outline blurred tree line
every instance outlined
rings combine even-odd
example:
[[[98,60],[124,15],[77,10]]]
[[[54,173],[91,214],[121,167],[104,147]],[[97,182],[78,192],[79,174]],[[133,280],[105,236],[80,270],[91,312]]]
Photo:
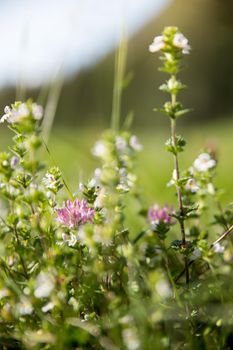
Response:
[[[155,56],[148,52],[148,47],[154,36],[159,34],[165,25],[176,25],[189,38],[192,48],[191,55],[186,58],[186,66],[182,74],[182,79],[190,88],[183,93],[183,102],[186,107],[191,107],[195,110],[190,117],[185,119],[192,122],[232,115],[233,111],[232,97],[233,93],[233,66],[232,62],[233,46],[233,0],[174,0],[161,14],[149,23],[129,41],[128,64],[127,70],[132,72],[133,79],[124,94],[122,110],[123,119],[131,110],[135,115],[135,125],[147,127],[159,121],[152,109],[163,102],[163,96],[156,88],[163,79],[162,74],[157,72],[158,62]],[[56,116],[56,123],[75,126],[93,126],[97,125],[108,126],[111,113],[114,72],[114,52],[89,69],[81,72],[64,83],[59,101]],[[1,92],[0,101],[1,106],[8,104],[15,99],[15,92],[12,88]],[[27,91],[27,96],[38,96],[38,91]]]

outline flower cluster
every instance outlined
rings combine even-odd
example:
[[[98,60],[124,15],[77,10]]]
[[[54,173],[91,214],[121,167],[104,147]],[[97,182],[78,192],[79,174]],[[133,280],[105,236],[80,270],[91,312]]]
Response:
[[[157,224],[164,223],[170,225],[174,224],[174,219],[172,218],[172,214],[174,214],[174,209],[166,205],[162,207],[161,208],[158,204],[154,204],[153,206],[149,208],[148,213],[148,219],[151,225],[154,226],[159,225]]]
[[[23,119],[29,118],[30,116],[35,120],[41,120],[43,116],[43,108],[35,103],[31,103],[30,99],[27,103],[16,102],[11,106],[12,107],[6,106],[4,110],[5,113],[0,120],[0,124],[6,121],[10,124],[20,123]]]
[[[203,153],[198,156],[198,158],[194,161],[193,165],[195,169],[196,170],[200,172],[205,172],[209,170],[210,169],[214,168],[216,166],[216,162],[213,158],[212,160],[211,157],[208,153]]]
[[[58,218],[58,221],[65,225],[66,227],[71,228],[78,228],[79,226],[89,222],[93,222],[95,211],[94,209],[89,207],[86,200],[82,200],[76,199],[72,202],[71,200],[67,200],[67,202],[63,204],[62,208],[56,210]]]
[[[173,29],[172,37],[171,38],[166,34],[168,33],[170,28],[167,28],[166,32],[165,30],[163,34],[163,35],[156,36],[153,40],[152,44],[149,47],[149,51],[153,53],[156,52],[161,51],[168,52],[171,50],[171,46],[172,46],[177,49],[182,51],[183,54],[189,54],[191,49],[187,38],[180,32],[179,32],[177,28],[171,27],[171,29]]]

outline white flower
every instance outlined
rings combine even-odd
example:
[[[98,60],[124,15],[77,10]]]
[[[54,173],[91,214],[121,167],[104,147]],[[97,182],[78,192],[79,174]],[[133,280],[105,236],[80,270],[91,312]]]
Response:
[[[122,331],[122,333],[123,339],[125,344],[129,350],[135,350],[139,349],[140,344],[139,341],[136,330],[135,328],[127,328]]]
[[[17,156],[13,156],[10,161],[10,165],[12,169],[15,169],[18,164],[19,164],[20,160]]]
[[[100,186],[100,179],[102,172],[100,168],[96,168],[94,172],[94,176],[88,183],[88,187],[91,187]]]
[[[23,315],[28,315],[32,314],[33,310],[33,308],[31,302],[26,298],[22,298],[18,304],[16,304],[16,310],[18,314]]]
[[[42,312],[46,313],[47,312],[53,309],[55,305],[54,304],[53,302],[50,302],[48,303],[41,308]]]
[[[106,197],[106,190],[103,188],[102,188],[97,192],[97,196],[94,203],[94,208],[102,208],[104,205],[104,201]]]
[[[185,54],[189,54],[189,53],[191,49],[190,44],[189,46],[188,39],[181,33],[177,33],[174,35],[173,42],[174,46],[175,46],[182,49],[182,53]]]
[[[161,298],[167,298],[171,296],[172,294],[170,286],[167,280],[163,279],[160,280],[156,283],[155,288],[157,292]]]
[[[7,121],[11,114],[11,108],[8,106],[7,105],[4,109],[4,113],[6,113],[1,117],[0,122],[1,123],[5,123],[3,122]]]
[[[4,298],[10,295],[9,290],[6,288],[4,288],[0,290],[0,299]]]
[[[55,286],[55,284],[54,277],[50,274],[46,272],[40,272],[38,276],[37,276],[35,289],[34,294],[36,298],[45,298],[49,297]]]
[[[35,120],[39,120],[42,119],[43,115],[43,107],[39,105],[38,105],[35,103],[33,103],[32,106],[32,113],[33,117]]]
[[[118,151],[125,150],[127,146],[127,142],[126,141],[123,137],[119,136],[116,137],[116,143],[115,141],[116,148]]]
[[[161,34],[160,36],[156,36],[153,40],[152,44],[149,47],[149,51],[153,53],[156,52],[157,52],[164,48],[165,44],[164,42],[164,38]]]
[[[141,151],[143,148],[144,147],[140,144],[136,135],[132,135],[130,139],[129,143],[132,148],[137,151]]]
[[[208,153],[203,153],[198,156],[198,157],[194,162],[194,168],[200,172],[205,172],[212,168],[216,166],[216,162],[213,158],[212,160],[210,156]]]
[[[215,243],[217,244],[214,244],[213,249],[215,253],[223,253],[225,249],[226,248],[219,243]]]
[[[192,192],[192,193],[196,193],[199,189],[199,186],[193,178],[190,178],[187,182],[185,186],[185,189]]]
[[[97,157],[101,157],[101,158],[105,156],[107,152],[107,150],[105,144],[101,141],[97,141],[92,149],[92,154]]]
[[[43,179],[42,180],[42,181],[47,189],[52,189],[50,190],[56,189],[57,183],[57,182],[53,174],[47,173],[46,173]]]
[[[177,172],[175,168],[172,173],[172,179],[167,183],[167,187],[169,187],[175,184],[177,180]]]

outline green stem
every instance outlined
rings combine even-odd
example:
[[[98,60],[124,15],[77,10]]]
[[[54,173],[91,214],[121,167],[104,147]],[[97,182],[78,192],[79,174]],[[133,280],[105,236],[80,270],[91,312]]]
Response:
[[[111,126],[113,130],[118,131],[120,127],[120,112],[122,95],[123,85],[125,70],[127,51],[127,46],[126,41],[123,36],[122,38],[119,47],[116,53],[115,66],[114,80],[113,97],[112,115],[111,120]]]
[[[182,245],[185,249],[186,245],[186,239],[184,221],[184,209],[182,197],[181,187],[177,183],[176,188],[176,189],[178,201],[180,220],[179,220],[181,235]],[[175,149],[176,147],[176,121],[175,117],[171,119],[171,134],[172,144]],[[176,181],[178,182],[180,178],[179,162],[177,153],[175,153],[174,156],[174,167],[176,174]],[[186,256],[184,259],[185,266],[186,284],[189,284],[189,270],[188,259]],[[173,94],[171,94],[171,101],[173,106],[175,106],[176,102],[176,96],[173,92]]]
[[[25,263],[24,262],[23,258],[20,252],[18,252],[21,263],[24,273],[25,278],[28,279],[29,276],[28,275]],[[14,231],[17,243],[20,248],[21,245],[18,234],[16,227],[14,225]]]

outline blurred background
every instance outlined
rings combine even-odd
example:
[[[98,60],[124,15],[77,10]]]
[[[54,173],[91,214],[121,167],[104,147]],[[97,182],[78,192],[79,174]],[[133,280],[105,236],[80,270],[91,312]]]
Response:
[[[115,52],[122,34],[122,27],[128,42],[127,71],[130,82],[123,95],[120,120],[124,121],[128,113],[134,113],[133,132],[138,133],[144,148],[138,159],[138,170],[148,201],[169,201],[174,199],[173,190],[165,188],[172,171],[172,162],[163,145],[169,134],[168,121],[162,116],[153,112],[153,108],[162,104],[166,98],[157,88],[167,78],[164,74],[157,71],[159,63],[157,55],[149,53],[148,48],[154,37],[162,31],[164,26],[175,25],[189,38],[192,48],[191,54],[185,58],[185,68],[181,75],[181,79],[189,88],[181,94],[182,103],[187,107],[193,108],[193,112],[180,120],[180,131],[188,141],[187,153],[181,156],[182,167],[190,166],[197,155],[206,144],[210,144],[217,149],[219,165],[217,185],[227,187],[223,198],[225,202],[232,200],[233,194],[232,180],[230,175],[233,165],[232,117],[233,113],[233,66],[232,62],[233,44],[233,0],[54,0],[0,0],[0,44],[1,48],[0,69],[0,109],[16,100],[22,100],[32,97],[44,106],[50,118],[46,127],[50,151],[67,178],[73,190],[77,190],[78,182],[89,178],[94,167],[98,165],[89,152],[91,148],[103,129],[109,127],[112,109]],[[1,150],[9,142],[7,130],[3,125],[0,131],[0,140]],[[45,153],[46,160],[51,161]]]

